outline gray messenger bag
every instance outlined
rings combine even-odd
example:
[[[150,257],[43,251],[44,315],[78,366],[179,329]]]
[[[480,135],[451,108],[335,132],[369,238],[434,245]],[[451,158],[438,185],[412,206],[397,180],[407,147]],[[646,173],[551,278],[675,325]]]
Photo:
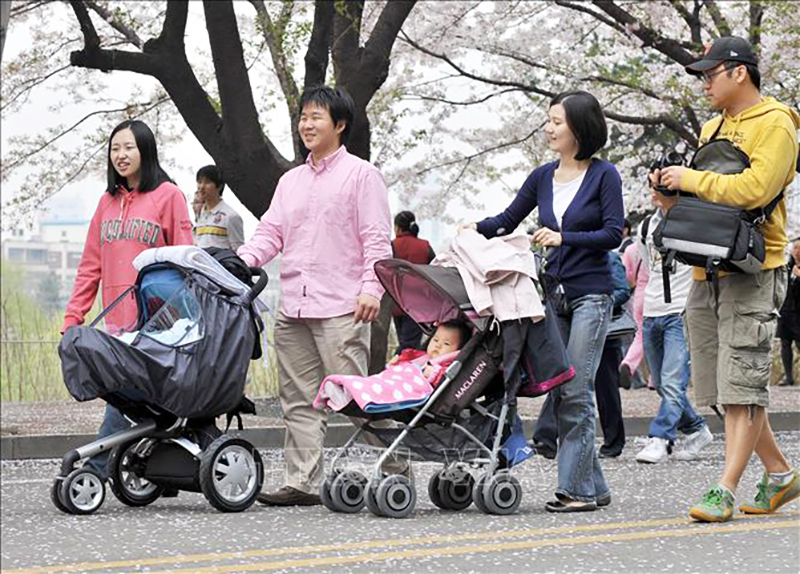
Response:
[[[782,192],[764,207],[751,210],[705,201],[692,195],[681,195],[656,228],[653,234],[654,243],[663,255],[662,259],[665,301],[670,303],[669,275],[675,261],[705,269],[707,278],[718,290],[718,271],[749,273],[757,273],[761,268],[765,259],[765,242],[761,227],[768,219],[785,194]],[[750,167],[749,157],[730,140],[715,138],[723,124],[722,120],[710,140],[696,151],[690,163],[692,169],[723,174],[737,174]]]

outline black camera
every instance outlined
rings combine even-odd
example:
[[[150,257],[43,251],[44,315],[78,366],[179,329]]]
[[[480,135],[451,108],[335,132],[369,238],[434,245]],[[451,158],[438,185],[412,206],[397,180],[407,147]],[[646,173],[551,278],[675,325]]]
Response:
[[[673,150],[664,154],[657,160],[652,165],[649,172],[652,173],[656,170],[660,170],[672,166],[683,166],[685,162],[683,155],[677,151]],[[671,196],[676,195],[678,192],[669,189],[659,183],[655,189],[664,195]]]

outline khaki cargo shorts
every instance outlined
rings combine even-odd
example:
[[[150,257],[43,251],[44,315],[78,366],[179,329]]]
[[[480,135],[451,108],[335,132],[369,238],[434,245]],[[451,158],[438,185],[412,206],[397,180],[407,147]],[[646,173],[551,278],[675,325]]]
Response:
[[[754,274],[729,274],[719,278],[719,302],[715,301],[713,285],[706,281],[693,281],[686,305],[686,322],[690,345],[692,378],[696,406],[729,405],[749,405],[768,406],[771,359],[771,344],[775,333],[778,313],[786,294],[786,270],[782,267]]]

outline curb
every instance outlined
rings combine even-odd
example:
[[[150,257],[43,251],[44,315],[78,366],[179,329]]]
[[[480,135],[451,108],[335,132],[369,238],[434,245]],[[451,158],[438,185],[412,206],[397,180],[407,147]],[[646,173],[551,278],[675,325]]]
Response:
[[[95,435],[80,434],[70,435],[13,436],[0,438],[0,460],[47,459],[60,458],[71,449],[90,443],[95,439]],[[275,426],[271,427],[247,429],[236,433],[260,449],[281,448],[284,443],[284,427]],[[800,412],[778,412],[769,414],[770,426],[775,431],[800,431]],[[353,433],[353,426],[349,424],[330,424],[325,439],[325,447],[341,447]],[[626,436],[647,436],[651,417],[633,417],[624,419]],[[706,417],[712,433],[721,433],[725,430],[723,423],[717,416]],[[536,419],[524,419],[525,436],[532,436]]]

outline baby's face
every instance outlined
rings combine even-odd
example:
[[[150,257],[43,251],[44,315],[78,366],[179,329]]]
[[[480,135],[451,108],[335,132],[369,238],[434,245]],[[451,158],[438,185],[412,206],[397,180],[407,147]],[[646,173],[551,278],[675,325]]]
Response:
[[[434,358],[458,350],[461,342],[459,330],[454,328],[449,327],[439,326],[435,332],[427,347],[427,353],[430,358]]]

